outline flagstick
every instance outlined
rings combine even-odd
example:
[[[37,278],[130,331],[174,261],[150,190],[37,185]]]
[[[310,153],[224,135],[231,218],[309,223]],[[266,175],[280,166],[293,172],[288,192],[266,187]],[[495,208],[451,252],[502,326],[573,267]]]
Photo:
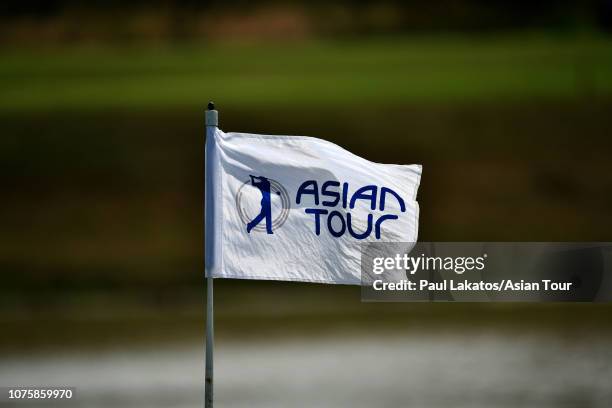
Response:
[[[213,279],[208,270],[206,270],[207,291],[206,302],[206,342],[205,379],[205,408],[213,408],[213,353],[214,341],[213,287]],[[209,102],[205,117],[206,127],[206,137],[209,137],[209,132],[213,133],[218,125],[218,113],[212,102]],[[206,172],[208,170],[205,164]],[[205,208],[206,206],[206,197],[205,199]],[[209,178],[207,173],[206,178]],[[205,182],[205,189],[207,188]],[[204,238],[208,239],[209,237]]]
[[[206,332],[206,354],[205,377],[205,408],[213,408],[213,349],[214,345],[213,320],[213,278],[209,276],[207,278],[207,287]]]

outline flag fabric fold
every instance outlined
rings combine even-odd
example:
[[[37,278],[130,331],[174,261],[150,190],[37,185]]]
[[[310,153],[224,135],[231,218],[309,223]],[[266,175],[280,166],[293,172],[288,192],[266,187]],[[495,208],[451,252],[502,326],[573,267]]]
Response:
[[[416,200],[422,169],[421,165],[398,165],[374,163],[358,156],[330,142],[312,137],[259,135],[240,133],[226,133],[211,127],[206,139],[206,196],[205,200],[206,254],[206,270],[213,278],[232,278],[348,284],[360,284],[361,244],[365,242],[416,242],[418,234],[419,206]]]

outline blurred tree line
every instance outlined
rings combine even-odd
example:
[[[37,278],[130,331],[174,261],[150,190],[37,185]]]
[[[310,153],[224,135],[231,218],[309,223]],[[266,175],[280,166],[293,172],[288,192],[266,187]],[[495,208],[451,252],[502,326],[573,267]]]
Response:
[[[347,0],[325,1],[320,0],[310,1],[299,0],[252,2],[244,0],[217,1],[166,0],[122,2],[117,0],[85,3],[72,0],[30,1],[9,0],[0,3],[0,42],[7,44],[55,44],[80,42],[171,41],[213,41],[222,39],[241,40],[299,39],[322,36],[413,33],[442,31],[481,32],[520,30],[543,30],[563,31],[592,30],[610,32],[612,28],[612,0],[543,0],[537,1],[515,0],[445,0],[433,2],[422,0],[400,1]]]

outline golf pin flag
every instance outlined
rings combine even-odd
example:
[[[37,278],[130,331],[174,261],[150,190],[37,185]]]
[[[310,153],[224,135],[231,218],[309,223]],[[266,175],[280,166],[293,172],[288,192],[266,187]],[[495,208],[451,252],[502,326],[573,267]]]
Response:
[[[422,169],[421,165],[396,165],[371,162],[325,140],[309,137],[260,135],[239,133],[225,133],[215,128],[206,139],[206,272],[216,278],[256,279],[347,284],[360,284],[361,242],[416,242],[418,233],[419,206],[416,200]]]

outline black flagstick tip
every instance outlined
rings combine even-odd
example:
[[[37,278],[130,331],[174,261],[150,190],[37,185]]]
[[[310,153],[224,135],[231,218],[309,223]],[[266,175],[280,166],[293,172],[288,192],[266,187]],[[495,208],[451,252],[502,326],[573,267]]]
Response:
[[[215,110],[215,107],[214,102],[210,101],[209,100],[207,107],[208,110]]]

